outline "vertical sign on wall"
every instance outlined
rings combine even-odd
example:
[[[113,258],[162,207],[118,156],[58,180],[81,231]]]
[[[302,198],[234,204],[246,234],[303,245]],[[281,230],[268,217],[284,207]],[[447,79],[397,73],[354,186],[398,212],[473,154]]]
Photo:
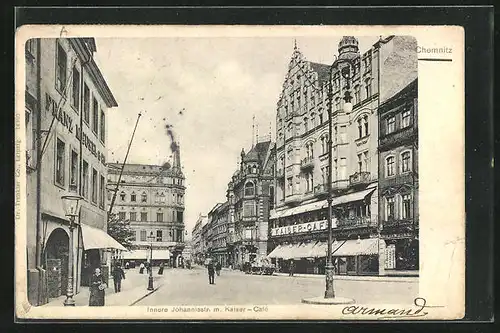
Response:
[[[396,254],[395,244],[391,244],[386,247],[385,269],[395,269],[396,259],[395,253]]]

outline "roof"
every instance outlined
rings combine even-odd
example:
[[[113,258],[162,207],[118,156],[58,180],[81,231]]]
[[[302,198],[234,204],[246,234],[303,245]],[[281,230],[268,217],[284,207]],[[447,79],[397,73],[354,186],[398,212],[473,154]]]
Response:
[[[262,167],[264,164],[269,148],[271,144],[271,141],[267,141],[263,142],[259,142],[251,149],[257,152],[258,156],[259,165]]]
[[[147,175],[155,174],[156,175],[162,172],[167,175],[171,175],[174,173],[173,169],[158,165],[140,164],[125,164],[123,173],[139,173]],[[108,172],[113,173],[119,173],[120,169],[121,169],[122,165],[121,163],[107,163],[108,168]],[[182,174],[180,173],[177,175],[182,176]]]
[[[320,84],[321,85],[329,80],[330,72],[330,66],[325,64],[317,63],[313,62],[309,62],[311,69],[315,71],[318,75],[318,80]]]

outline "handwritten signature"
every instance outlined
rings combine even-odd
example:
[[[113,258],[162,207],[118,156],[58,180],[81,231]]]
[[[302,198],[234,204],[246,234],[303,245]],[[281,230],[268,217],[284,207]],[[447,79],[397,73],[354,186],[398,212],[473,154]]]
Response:
[[[416,308],[397,308],[393,309],[383,308],[372,308],[354,305],[347,306],[342,309],[342,314],[347,315],[371,315],[382,316],[378,319],[391,318],[406,318],[423,317],[429,313],[424,309],[431,308],[443,307],[441,306],[433,306],[427,305],[427,302],[425,298],[418,297],[414,299],[414,304]]]

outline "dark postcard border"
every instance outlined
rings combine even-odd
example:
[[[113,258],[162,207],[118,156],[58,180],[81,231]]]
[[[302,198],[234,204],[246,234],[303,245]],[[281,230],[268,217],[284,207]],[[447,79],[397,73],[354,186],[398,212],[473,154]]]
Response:
[[[283,8],[125,8],[46,8],[25,7],[15,9],[15,20],[3,15],[6,37],[14,36],[11,29],[26,24],[265,24],[269,25],[314,24],[412,25],[459,25],[465,27],[466,58],[466,191],[467,234],[466,303],[466,321],[490,321],[493,317],[493,170],[492,166],[493,146],[493,52],[493,7],[394,7],[362,8],[358,7],[344,8]],[[12,158],[14,149],[8,144],[13,141],[13,115],[2,111],[4,153]],[[14,258],[5,249],[13,251],[12,238],[7,236],[10,226],[14,234],[13,224],[5,223],[3,235],[6,241],[2,257],[5,267],[11,267],[10,262]],[[7,59],[14,59],[13,41],[5,37],[4,59],[5,69],[13,71],[12,64],[7,65]],[[3,183],[8,185],[13,173],[11,165],[2,164]],[[2,327],[13,318],[12,312],[2,307]],[[14,87],[12,83],[10,91],[6,88],[4,102],[13,101]],[[344,331],[348,324],[343,321],[335,323],[335,330]],[[382,328],[364,322],[363,327],[372,332]],[[476,330],[469,325],[460,326],[453,325],[453,331],[460,331],[463,326],[467,331]],[[2,203],[7,203],[7,185],[1,192]],[[1,289],[13,293],[13,289],[4,284]],[[3,297],[4,302],[12,309],[12,303]],[[279,329],[292,330],[283,323]],[[8,268],[6,275],[13,278],[12,271]],[[407,324],[392,324],[395,328],[404,325],[409,328]],[[426,323],[424,331],[433,331]],[[11,206],[5,208],[6,213],[13,211]],[[30,325],[30,331],[36,328]]]

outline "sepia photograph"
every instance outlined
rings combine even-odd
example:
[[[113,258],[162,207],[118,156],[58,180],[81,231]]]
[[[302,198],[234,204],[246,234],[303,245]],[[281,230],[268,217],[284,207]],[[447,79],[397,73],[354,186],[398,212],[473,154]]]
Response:
[[[420,42],[418,29],[316,28],[276,29],[274,34],[255,27],[234,28],[235,34],[222,27],[206,28],[207,34],[188,27],[142,30],[137,26],[135,35],[116,27],[30,26],[17,33],[16,118],[16,136],[23,141],[16,153],[24,164],[19,191],[22,203],[16,230],[16,304],[26,318],[61,318],[64,310],[76,318],[206,319],[215,317],[237,319],[309,319],[411,319],[430,316],[452,304],[458,306],[442,317],[463,314],[463,247],[463,212],[458,205],[445,224],[437,210],[451,192],[450,205],[461,200],[460,187],[449,185],[464,173],[460,166],[445,176],[432,161],[449,152],[448,162],[462,158],[463,142],[452,136],[464,129],[461,117],[440,133],[431,125],[433,115],[443,110],[433,105],[432,66],[461,68],[460,34],[455,30],[436,34],[442,44]],[[449,109],[460,112],[461,91],[451,91],[444,98],[458,102]],[[432,297],[441,287],[449,286],[448,295]],[[449,251],[447,238],[462,242]],[[438,188],[431,175],[442,177]],[[447,34],[458,36],[447,43]],[[450,76],[441,80],[450,86]],[[448,237],[439,235],[448,228]],[[446,138],[435,143],[440,134]]]

